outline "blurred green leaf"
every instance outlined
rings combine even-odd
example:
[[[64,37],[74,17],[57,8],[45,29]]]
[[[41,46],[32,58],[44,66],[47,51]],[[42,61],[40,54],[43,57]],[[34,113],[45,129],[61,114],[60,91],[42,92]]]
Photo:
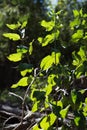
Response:
[[[27,24],[27,21],[24,21],[21,26],[21,29],[25,28]]]
[[[18,29],[21,25],[19,21],[17,24],[6,24],[6,25],[9,29],[14,30]]]
[[[72,35],[72,39],[74,42],[78,42],[82,37],[83,39],[83,30],[77,30],[77,32]]]
[[[68,105],[68,106],[60,111],[60,114],[63,119],[67,116],[68,111],[70,107],[70,105]]]
[[[75,89],[74,88],[71,92],[71,97],[74,104],[76,103],[77,97],[77,93]]]
[[[40,127],[39,129],[37,124],[33,126],[32,130],[41,130]]]
[[[50,21],[48,22],[44,20],[42,20],[41,25],[42,26],[46,28],[46,31],[51,31],[53,28],[55,24],[54,21]]]
[[[80,116],[79,118],[78,116],[74,118],[74,123],[75,121],[76,126],[79,126]]]
[[[20,40],[20,35],[15,33],[4,33],[3,36],[10,39],[11,40],[15,41]]]
[[[22,53],[15,53],[11,54],[7,57],[10,61],[17,62],[21,60],[22,58]]]
[[[79,11],[75,9],[73,11],[74,17],[78,17],[79,15]]]

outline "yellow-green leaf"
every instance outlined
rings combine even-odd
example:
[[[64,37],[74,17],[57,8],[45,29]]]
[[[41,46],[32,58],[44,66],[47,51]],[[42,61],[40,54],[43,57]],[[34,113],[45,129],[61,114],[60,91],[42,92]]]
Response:
[[[28,77],[25,77],[21,78],[17,84],[19,85],[17,86],[27,86],[28,84]]]
[[[42,60],[40,65],[41,69],[45,70],[49,69],[52,65],[54,61],[53,62],[53,58],[49,55],[44,58]]]
[[[21,27],[21,28],[25,28],[27,24],[27,21],[24,21]]]
[[[32,46],[33,42],[30,42],[29,45],[30,45],[29,48],[29,54],[31,55],[33,51],[33,44]]]
[[[42,20],[41,25],[41,26],[45,27],[47,31],[51,31],[53,28],[55,24],[54,21],[50,21],[48,22],[44,20]]]
[[[21,71],[21,75],[24,76],[28,73],[31,73],[33,69],[33,68],[29,69],[26,69]]]
[[[6,24],[7,27],[12,30],[18,29],[21,25],[19,22],[16,24]]]
[[[54,123],[57,117],[55,117],[57,116],[53,113],[49,114],[48,116],[44,117],[40,123],[41,128],[44,130],[48,130],[48,128],[52,126]]]
[[[52,52],[52,54],[51,54],[53,59],[53,63],[57,65],[58,63],[59,65],[59,61],[61,54],[61,53]]]
[[[20,40],[20,35],[15,33],[4,33],[3,36],[10,39],[11,40],[15,41]]]
[[[77,30],[77,32],[72,35],[72,39],[74,42],[78,42],[79,40],[79,39],[83,38],[83,30]]]
[[[38,37],[38,40],[40,44],[43,42],[43,38],[42,37]]]
[[[73,10],[74,17],[78,17],[79,15],[79,11],[75,9],[76,10]]]
[[[44,46],[48,45],[48,44],[53,42],[54,40],[54,35],[53,34],[50,34],[46,35],[46,36],[43,40],[42,46]]]
[[[60,111],[60,114],[63,119],[65,118],[68,112],[70,105],[68,105],[68,106]]]
[[[13,88],[17,88],[18,86],[18,84],[14,84],[10,87]]]
[[[7,57],[10,61],[17,62],[21,60],[22,58],[22,53],[15,53],[11,54]]]
[[[39,129],[37,124],[33,126],[32,130],[41,130],[40,127]]]
[[[76,126],[79,126],[80,117],[78,116],[74,118],[74,123],[75,121]]]
[[[37,101],[33,104],[32,111],[32,112],[36,112],[38,109],[38,105],[40,102],[41,101]]]

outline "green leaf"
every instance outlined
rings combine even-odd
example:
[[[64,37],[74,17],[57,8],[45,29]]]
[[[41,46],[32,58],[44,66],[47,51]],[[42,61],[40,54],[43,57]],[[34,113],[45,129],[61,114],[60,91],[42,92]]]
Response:
[[[70,105],[68,105],[68,106],[60,111],[60,114],[63,119],[65,118],[68,112]]]
[[[30,77],[24,77],[20,79],[17,84],[19,86],[28,86],[28,78]]]
[[[87,87],[86,89],[82,89],[78,91],[82,94],[83,94],[87,91]]]
[[[52,54],[51,54],[53,59],[53,63],[57,65],[59,64],[59,60],[61,55],[61,53],[52,52]]]
[[[77,99],[77,94],[75,89],[74,88],[71,92],[71,97],[74,104],[76,103]]]
[[[12,85],[11,88],[17,88],[18,86],[22,86],[23,87],[28,85],[28,77],[24,77],[20,79],[17,83]]]
[[[33,71],[33,67],[32,69],[26,69],[22,71],[21,70],[21,75],[24,76],[28,73],[31,73]]]
[[[73,10],[74,17],[78,17],[79,15],[79,11],[75,9],[76,10]]]
[[[77,32],[72,35],[72,39],[74,42],[78,42],[79,40],[79,39],[83,38],[83,30],[77,30]]]
[[[57,118],[57,116],[53,113],[52,113],[48,115],[43,118],[40,123],[40,127],[44,130],[48,130],[48,128],[49,128],[53,125]]]
[[[29,45],[29,54],[31,55],[33,51],[33,44],[32,46],[33,42],[30,42]]]
[[[54,40],[54,34],[50,34],[46,35],[46,36],[43,40],[42,46],[47,46],[48,44],[53,42]]]
[[[10,87],[13,88],[17,88],[18,86],[18,84],[14,84]]]
[[[19,35],[15,33],[4,33],[3,36],[10,39],[11,40],[15,41],[20,40],[20,35]]]
[[[48,22],[44,20],[42,20],[41,25],[41,26],[45,27],[47,31],[51,31],[55,25],[54,21],[50,21]]]
[[[43,42],[43,38],[42,37],[38,37],[38,40],[40,44]]]
[[[27,21],[24,21],[22,24],[21,29],[25,28],[27,24]]]
[[[38,106],[40,102],[41,101],[35,101],[35,103],[34,103],[32,108],[32,112],[36,112],[38,110]]]
[[[17,52],[20,52],[24,54],[28,52],[28,47],[27,47],[23,45],[19,45],[21,46],[17,46]]]
[[[54,74],[52,74],[48,76],[48,80],[47,80],[49,85],[55,86],[56,85],[56,81],[55,83],[54,78],[58,77]]]
[[[48,96],[52,91],[52,87],[54,87],[50,84],[48,85],[47,85],[45,89],[46,91],[46,96]]]
[[[22,58],[22,53],[15,53],[11,54],[7,57],[10,61],[17,62],[21,60]]]
[[[85,59],[86,61],[86,56],[85,51],[83,47],[80,47],[80,49],[78,53],[78,55],[82,58],[80,59],[84,61]]]
[[[81,22],[80,19],[77,18],[75,19],[74,20],[70,22],[70,27],[73,28],[76,26],[80,27],[79,26]]]
[[[57,106],[56,104],[51,103],[53,112],[57,117],[60,117],[61,106]]]
[[[74,119],[74,121],[77,127],[78,126],[79,126],[80,117],[76,116]]]
[[[42,37],[38,37],[38,40],[41,45],[42,43],[42,46],[47,46],[50,42],[51,44],[54,40],[58,39],[60,31],[59,33],[59,30],[58,30],[54,33],[53,33],[46,35],[43,39]]]
[[[44,58],[42,60],[40,65],[41,69],[45,70],[49,69],[52,65],[54,61],[52,57],[49,55]]]
[[[31,96],[31,99],[34,100],[40,101],[41,100],[45,100],[45,91],[36,89],[33,89]]]
[[[19,21],[17,24],[6,24],[6,25],[9,29],[14,30],[18,29],[21,25]]]
[[[39,129],[37,124],[33,126],[32,130],[41,130],[40,127]]]

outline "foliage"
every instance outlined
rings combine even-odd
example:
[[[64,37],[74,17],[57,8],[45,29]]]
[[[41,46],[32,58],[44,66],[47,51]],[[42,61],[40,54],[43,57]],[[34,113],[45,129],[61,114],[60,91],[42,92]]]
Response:
[[[77,87],[77,85],[73,83],[75,79],[80,79],[81,75],[87,76],[87,47],[86,43],[87,39],[87,33],[86,31],[87,27],[86,22],[87,24],[87,14],[82,12],[84,11],[81,8],[80,10],[74,9],[72,13],[72,17],[67,24],[61,17],[66,18],[66,17],[65,13],[61,10],[55,12],[54,10],[50,11],[49,17],[49,21],[45,20],[41,20],[40,24],[45,32],[43,36],[38,36],[36,40],[38,41],[41,48],[45,48],[45,50],[48,46],[50,49],[46,55],[39,61],[38,62],[38,66],[35,67],[34,65],[30,63],[29,59],[33,54],[35,41],[31,40],[27,45],[23,43],[20,44],[22,45],[18,45],[16,49],[16,53],[14,53],[10,54],[7,58],[11,61],[19,63],[18,68],[22,77],[17,83],[12,85],[11,87],[13,88],[17,88],[18,86],[23,87],[29,86],[28,87],[30,92],[29,98],[31,99],[32,103],[32,109],[31,107],[32,112],[34,112],[38,111],[44,113],[45,110],[45,116],[41,117],[40,121],[32,127],[32,130],[41,130],[39,129],[48,130],[52,130],[60,128],[61,130],[65,129],[69,130],[70,129],[83,129],[85,130],[87,127],[86,125],[87,121],[86,116],[87,118],[87,97],[85,93],[87,89],[82,87],[82,86]],[[17,40],[18,41],[22,40],[21,41],[25,38],[25,34],[21,36],[21,33],[20,35],[16,33],[4,33],[3,36],[14,42]],[[11,30],[15,31],[17,28],[26,30],[27,23],[28,22],[24,21],[22,23],[14,24],[7,24],[7,27]],[[27,59],[25,64],[24,59]],[[40,53],[39,51],[39,55],[41,55]],[[69,116],[70,114],[71,118]],[[67,27],[68,29],[65,28]]]

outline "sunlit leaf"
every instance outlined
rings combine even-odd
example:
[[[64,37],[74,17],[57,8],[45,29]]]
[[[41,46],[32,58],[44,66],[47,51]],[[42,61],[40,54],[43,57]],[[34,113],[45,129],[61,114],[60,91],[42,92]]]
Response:
[[[83,60],[87,59],[86,58],[86,56],[84,48],[80,47],[80,49],[78,53],[78,54],[81,58]]]
[[[31,55],[33,51],[33,44],[32,46],[33,42],[30,42],[29,45],[29,54]]]
[[[56,54],[56,52],[52,52],[52,55],[51,53],[53,60],[54,64],[57,64],[55,65],[59,64],[59,60],[61,55],[62,54],[57,52]]]
[[[7,57],[10,61],[17,62],[21,60],[22,58],[22,53],[15,53],[11,54]]]
[[[45,88],[46,92],[46,96],[50,94],[52,91],[52,87],[54,87],[50,84],[46,86],[48,87]]]
[[[77,32],[72,35],[72,39],[74,42],[78,42],[79,40],[79,39],[83,38],[83,30],[77,30]]]
[[[17,88],[18,86],[18,84],[14,84],[10,87],[13,88]]]
[[[54,21],[50,21],[48,22],[44,20],[42,20],[41,25],[41,26],[45,27],[47,31],[51,31],[53,28],[55,24]]]
[[[70,26],[71,28],[74,27],[79,27],[80,23],[81,23],[80,19],[77,18],[75,19],[74,20],[70,22]]]
[[[27,86],[28,84],[28,77],[25,77],[21,78],[17,84],[19,85],[17,86]]]
[[[15,41],[20,40],[20,35],[15,33],[4,33],[3,36],[10,39],[11,40]]]
[[[37,124],[33,126],[32,130],[41,130],[40,127],[39,129]]]
[[[28,73],[31,73],[33,69],[34,68],[30,69],[26,69],[21,71],[21,75],[24,76]]]
[[[32,112],[36,112],[38,109],[38,105],[40,102],[41,101],[37,101],[33,104],[32,111]]]
[[[54,40],[54,35],[53,34],[50,34],[46,35],[46,36],[43,40],[42,46],[44,46],[48,45],[48,44],[53,42]]]
[[[27,21],[24,21],[22,24],[21,28],[25,28],[27,24]]]
[[[40,44],[43,42],[43,38],[42,37],[38,37],[38,40]]]
[[[45,130],[49,130],[47,129],[52,126],[56,120],[57,116],[53,113],[52,113],[48,115],[42,119],[40,123],[40,127]]]
[[[63,119],[65,118],[68,112],[70,105],[68,105],[68,106],[60,111],[60,114]]]
[[[73,10],[74,17],[78,17],[79,15],[79,11],[75,9],[76,10]]]
[[[13,30],[17,29],[22,25],[18,22],[17,24],[6,24],[7,27]]]
[[[74,119],[74,121],[77,127],[78,126],[79,126],[80,117],[76,116]]]
[[[52,65],[54,61],[52,57],[49,55],[44,58],[42,60],[40,65],[41,69],[45,70],[49,69]]]

